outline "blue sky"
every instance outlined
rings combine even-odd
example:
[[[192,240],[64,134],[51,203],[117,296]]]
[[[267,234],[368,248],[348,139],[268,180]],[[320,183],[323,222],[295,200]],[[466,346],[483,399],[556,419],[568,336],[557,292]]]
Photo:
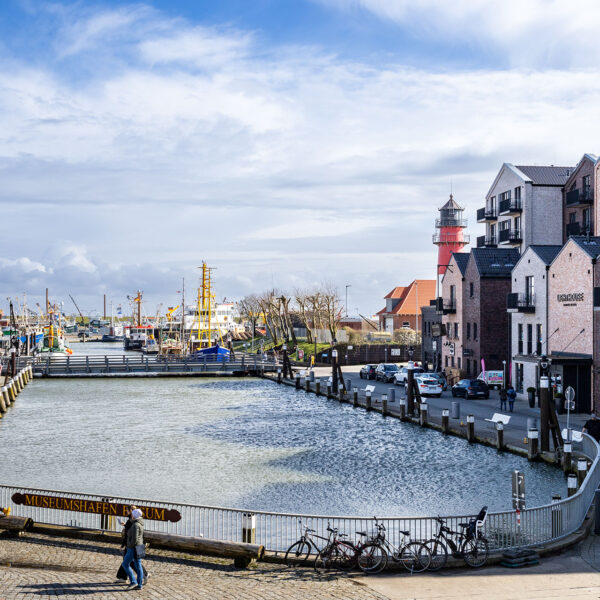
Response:
[[[502,162],[574,165],[584,152],[598,152],[600,81],[598,77],[600,11],[591,0],[582,0],[576,12],[563,0],[455,0],[309,0],[94,2],[7,0],[0,5],[0,200],[5,224],[0,253],[0,299],[23,294],[39,299],[47,285],[58,300],[73,294],[87,310],[100,305],[103,292],[118,303],[138,288],[145,291],[147,313],[155,313],[157,303],[174,304],[182,276],[193,286],[201,259],[216,267],[217,295],[236,298],[274,286],[289,292],[324,282],[350,287],[349,308],[370,314],[382,307],[382,297],[395,286],[435,275],[435,249],[430,242],[435,218],[452,185],[457,200],[465,206],[472,238],[483,232],[473,218]]]

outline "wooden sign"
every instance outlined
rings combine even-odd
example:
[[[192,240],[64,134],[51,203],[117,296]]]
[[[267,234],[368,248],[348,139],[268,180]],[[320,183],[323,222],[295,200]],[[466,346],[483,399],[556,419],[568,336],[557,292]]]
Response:
[[[91,500],[54,496],[38,495],[40,494],[15,493],[11,498],[14,504],[38,508],[45,508],[110,516],[123,517],[128,517],[129,504],[112,503],[107,501]],[[144,519],[160,521],[167,521],[175,523],[181,520],[181,515],[178,510],[147,506],[136,506],[142,511]]]

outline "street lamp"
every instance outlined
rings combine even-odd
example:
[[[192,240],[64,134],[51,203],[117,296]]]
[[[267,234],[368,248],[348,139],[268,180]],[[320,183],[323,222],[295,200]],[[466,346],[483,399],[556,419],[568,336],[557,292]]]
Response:
[[[348,314],[348,288],[351,287],[351,284],[349,284],[345,285],[346,300],[345,303],[345,315],[347,318]]]
[[[506,360],[504,360],[502,361],[503,367],[503,389],[507,390],[506,373]]]

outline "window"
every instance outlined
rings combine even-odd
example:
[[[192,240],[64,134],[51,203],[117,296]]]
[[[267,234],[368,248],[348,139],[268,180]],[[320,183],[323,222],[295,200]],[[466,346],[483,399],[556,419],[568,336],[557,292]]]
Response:
[[[510,200],[511,196],[511,191],[509,190],[505,192],[504,191],[501,195],[500,193],[500,199],[501,203],[503,200]]]
[[[519,322],[518,327],[518,333],[517,337],[518,343],[518,354],[522,355],[523,353],[523,324]]]
[[[460,370],[461,366],[461,359],[459,356],[457,359],[457,366]]]
[[[451,365],[454,369],[455,365],[455,358],[453,355],[451,358]]]
[[[539,357],[543,354],[542,349],[542,325],[540,324],[536,324],[536,352]]]
[[[528,355],[532,354],[533,350],[532,347],[533,329],[533,325],[531,324],[527,324],[527,353]]]
[[[473,282],[470,282],[469,285],[470,293],[470,297],[472,298],[474,294],[474,286]]]
[[[523,364],[521,363],[516,363],[515,386],[517,392],[523,392]]]
[[[591,222],[590,217],[590,210],[589,208],[585,208],[582,213],[582,224],[585,231],[585,233],[591,233],[590,226]]]
[[[410,328],[410,323],[405,321],[402,326],[404,328]]]
[[[510,219],[502,221],[499,223],[499,227],[500,231],[502,231],[510,229]]]
[[[534,293],[534,276],[525,276],[525,298],[527,302],[527,306],[533,305]]]
[[[470,376],[470,359],[466,359],[466,370],[467,376]]]
[[[469,340],[470,340],[471,334],[471,325],[468,321],[467,323],[466,328],[466,339]]]
[[[496,196],[492,196],[490,199],[490,207],[495,214],[496,211]]]
[[[496,234],[496,224],[492,224],[491,226],[490,224],[490,237],[495,238]]]
[[[458,339],[459,337],[459,325],[456,321],[454,324],[454,338]]]
[[[448,367],[449,365],[448,356],[445,356],[445,367]]]
[[[521,199],[521,187],[516,187],[514,190],[514,197],[515,201],[520,201]]]
[[[590,175],[587,175],[582,178],[582,184],[584,196],[584,198],[589,198],[590,194],[591,187],[590,180]]]
[[[473,338],[476,342],[477,340],[477,323],[473,323]]]
[[[576,221],[576,213],[574,212],[570,212],[569,215],[569,223],[575,223]]]
[[[450,289],[450,306],[455,308],[456,304],[456,286],[451,284]]]
[[[520,232],[521,226],[521,217],[519,216],[514,218],[514,230],[518,232]]]

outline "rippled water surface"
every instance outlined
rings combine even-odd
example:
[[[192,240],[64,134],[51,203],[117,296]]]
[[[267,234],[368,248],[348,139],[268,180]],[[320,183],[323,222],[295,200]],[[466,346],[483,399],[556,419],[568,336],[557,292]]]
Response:
[[[392,515],[415,515],[477,511],[483,503],[494,509],[510,509],[511,471],[518,468],[526,473],[528,506],[549,502],[552,493],[567,491],[561,471],[544,465],[530,465],[526,460],[449,437],[308,394],[260,380],[248,379],[162,379],[36,380],[28,386],[0,423],[0,482],[46,488],[268,510],[323,514]]]

